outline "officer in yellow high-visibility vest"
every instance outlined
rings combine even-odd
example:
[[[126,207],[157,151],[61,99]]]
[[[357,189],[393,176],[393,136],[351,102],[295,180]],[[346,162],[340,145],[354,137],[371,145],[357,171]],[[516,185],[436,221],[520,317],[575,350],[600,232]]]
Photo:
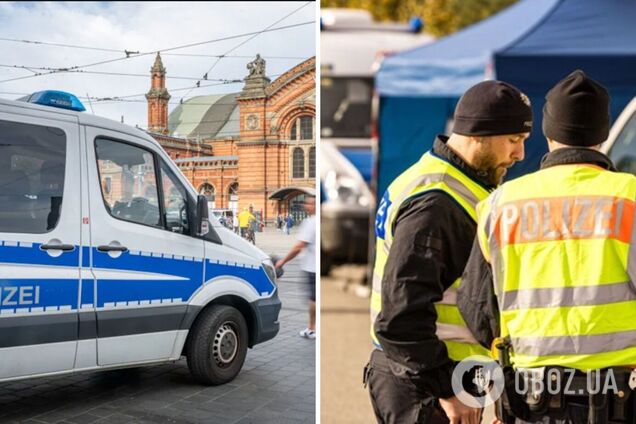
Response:
[[[571,369],[575,380],[580,382],[577,389],[568,381],[561,381],[561,393],[546,393],[547,387],[529,397],[527,392],[512,393],[514,404],[535,403],[533,408],[522,407],[507,413],[516,417],[533,412],[517,422],[541,422],[588,423],[588,412],[594,412],[593,423],[636,422],[634,415],[615,421],[608,414],[634,413],[634,395],[624,386],[622,392],[594,394],[585,391],[586,371],[615,367],[627,367],[636,363],[636,264],[634,212],[636,199],[636,176],[617,172],[610,159],[598,150],[609,134],[609,96],[605,88],[580,71],[574,71],[547,93],[543,117],[543,131],[548,141],[549,153],[543,158],[540,170],[504,184],[478,205],[478,230],[477,239],[463,277],[458,299],[459,307],[470,329],[483,345],[487,346],[498,336],[511,344],[510,361],[520,376],[531,368],[558,366]],[[618,385],[631,371],[625,368],[613,376]],[[563,392],[571,384],[577,396]],[[590,408],[589,401],[595,397],[597,408]]]
[[[486,81],[473,86],[462,96],[455,110],[453,133],[450,137],[438,136],[431,149],[392,183],[380,202],[376,222],[376,253],[371,304],[371,334],[375,347],[365,373],[376,418],[380,423],[448,423],[478,424],[480,411],[462,404],[454,395],[451,384],[451,376],[455,362],[475,353],[487,354],[486,350],[477,344],[463,322],[455,304],[455,295],[476,231],[475,205],[499,184],[507,168],[524,157],[524,142],[532,128],[532,112],[528,98],[513,86],[500,81]]]

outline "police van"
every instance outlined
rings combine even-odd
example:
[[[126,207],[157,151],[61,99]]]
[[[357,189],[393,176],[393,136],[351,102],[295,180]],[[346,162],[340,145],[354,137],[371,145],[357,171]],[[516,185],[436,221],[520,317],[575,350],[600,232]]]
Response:
[[[143,131],[109,120],[84,113],[85,108],[75,96],[60,91],[38,92],[18,101],[0,100],[0,381],[175,361],[185,354],[192,376],[202,384],[223,384],[233,379],[242,368],[248,348],[275,337],[279,329],[278,315],[281,307],[277,292],[275,268],[267,255],[222,226],[214,219],[209,220],[206,198],[198,195],[157,142]]]

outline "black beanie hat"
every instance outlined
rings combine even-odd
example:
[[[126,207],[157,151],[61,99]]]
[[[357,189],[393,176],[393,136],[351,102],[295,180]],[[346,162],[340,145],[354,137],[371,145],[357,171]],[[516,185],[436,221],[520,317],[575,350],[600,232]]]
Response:
[[[531,132],[532,127],[532,111],[528,97],[512,85],[501,81],[484,81],[468,89],[460,99],[455,110],[453,133],[468,136],[488,136]]]
[[[543,109],[543,119],[542,126],[544,135],[548,138],[567,145],[576,146],[590,146],[597,145],[605,141],[609,134],[610,119],[609,114],[609,94],[603,86],[587,76],[582,70],[576,70],[558,83],[547,93],[545,105]]]

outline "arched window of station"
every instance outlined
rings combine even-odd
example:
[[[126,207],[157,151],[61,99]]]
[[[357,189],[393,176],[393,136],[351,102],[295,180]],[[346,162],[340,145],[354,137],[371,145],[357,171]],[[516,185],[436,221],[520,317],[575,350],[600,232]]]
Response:
[[[199,189],[199,194],[204,195],[208,201],[209,208],[210,207],[214,208],[216,207],[215,202],[215,197],[216,193],[215,188],[214,186],[208,183],[204,183]]]
[[[228,187],[228,197],[229,201],[228,208],[236,212],[238,211],[238,206],[239,196],[238,194],[239,186],[238,182],[233,182],[235,183],[231,183]]]
[[[313,146],[309,148],[308,157],[308,177],[311,178],[315,178],[316,174],[316,164],[315,151],[315,147]]]
[[[292,178],[299,179],[305,178],[304,153],[303,149],[299,147],[295,147],[293,150],[292,163]]]
[[[314,140],[314,116],[304,115],[296,118],[291,126],[289,138],[291,140]]]

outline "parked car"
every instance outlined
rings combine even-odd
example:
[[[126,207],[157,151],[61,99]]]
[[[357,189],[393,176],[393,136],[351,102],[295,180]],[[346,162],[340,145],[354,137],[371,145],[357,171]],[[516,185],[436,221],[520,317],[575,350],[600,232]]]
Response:
[[[367,259],[370,225],[370,217],[374,210],[374,200],[371,192],[359,172],[340,152],[330,141],[325,140],[321,142],[320,163],[322,201],[321,206],[321,274],[325,275],[329,273],[331,266],[340,263],[365,263]]]
[[[110,120],[83,113],[84,107],[74,95],[55,91],[37,92],[19,101],[0,100],[0,358],[0,381],[177,361],[184,354],[194,379],[203,384],[223,384],[233,379],[242,368],[248,348],[272,338],[278,333],[280,307],[274,266],[267,255],[222,226],[214,219],[208,220],[207,198],[199,196],[156,140],[143,131]]]
[[[216,218],[220,223],[222,217],[226,227],[232,229],[232,223],[234,214],[234,210],[226,208],[221,209],[215,208],[209,208],[210,216]]]
[[[603,144],[602,151],[610,157],[615,165],[620,171],[632,173],[636,175],[636,96],[625,108],[612,127],[607,141]]]

